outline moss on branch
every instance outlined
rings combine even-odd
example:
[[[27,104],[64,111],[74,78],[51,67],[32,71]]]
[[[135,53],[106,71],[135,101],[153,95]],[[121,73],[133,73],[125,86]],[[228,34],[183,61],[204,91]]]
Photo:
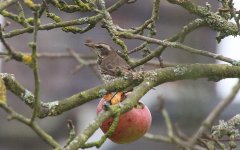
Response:
[[[220,78],[239,77],[240,75],[240,67],[235,66],[223,65],[207,64],[209,65],[198,64],[195,64],[191,65],[180,65],[175,67],[160,69],[156,71],[151,71],[146,73],[144,81],[134,89],[132,93],[120,104],[122,105],[115,105],[111,106],[111,109],[121,109],[121,113],[128,111],[136,105],[136,104],[141,98],[144,95],[150,90],[154,87],[162,83],[178,80],[188,79],[209,78],[216,77]],[[83,133],[75,137],[75,139],[63,150],[74,150],[82,147],[84,144],[88,139],[98,128],[104,120],[108,118],[114,114],[109,111],[105,111],[105,112],[100,113],[98,117],[85,129]]]
[[[69,21],[64,21],[56,23],[51,23],[43,25],[39,25],[39,30],[49,30],[57,28],[67,27],[68,26],[80,25],[87,24],[85,25],[91,24],[91,26],[93,29],[92,24],[95,24],[101,20],[104,16],[103,14],[98,14],[88,17],[84,17],[82,18]],[[22,29],[16,29],[4,34],[3,35],[4,38],[9,38],[26,33],[32,33],[34,29],[34,27],[32,26],[27,27]],[[127,0],[120,0],[114,4],[107,9],[107,11],[111,12],[115,11],[123,5],[127,3],[129,1]],[[87,31],[89,30],[84,30]]]
[[[136,80],[132,80],[118,79],[115,81],[106,85],[102,85],[83,91],[64,99],[56,101],[48,102],[41,102],[40,112],[38,117],[43,118],[43,117],[52,116],[58,115],[64,112],[79,106],[85,103],[100,97],[102,96],[102,92],[103,90],[107,92],[122,90],[132,85],[133,84],[137,85],[144,80],[146,85],[148,84],[152,85],[147,90],[141,91],[137,94],[136,93],[137,98],[141,98],[147,91],[156,86],[166,82],[170,82],[178,80],[190,79],[207,78],[214,81],[219,80],[225,78],[240,78],[240,67],[236,66],[225,65],[217,64],[193,64],[191,65],[178,65],[174,67],[163,68],[153,71],[149,71],[145,73],[144,78]],[[25,103],[32,108],[33,104],[34,97],[32,93],[19,84],[11,75],[6,74],[2,74],[2,77],[8,90],[9,90],[17,96],[22,99],[24,103]],[[135,104],[133,100],[133,103],[127,107],[131,108]]]
[[[121,104],[111,105],[109,111],[103,111],[99,115],[81,134],[75,135],[74,127],[72,130],[73,134],[71,134],[64,150],[72,150],[94,146],[98,147],[102,145],[108,136],[110,136],[117,124],[120,114],[128,111],[133,108],[144,95],[153,88],[167,82],[173,82],[178,80],[206,78],[212,81],[218,81],[225,78],[240,78],[240,69],[239,61],[217,54],[211,52],[190,47],[181,43],[190,32],[202,26],[207,26],[221,34],[217,38],[218,42],[223,38],[230,35],[236,36],[239,35],[239,12],[235,10],[232,0],[228,1],[221,1],[223,7],[216,13],[210,11],[210,5],[202,6],[194,4],[191,0],[168,0],[170,3],[179,5],[189,12],[200,17],[188,23],[180,32],[169,38],[164,40],[160,40],[153,37],[156,33],[156,22],[159,16],[160,4],[160,0],[154,0],[153,4],[151,17],[140,25],[134,28],[124,29],[114,23],[111,13],[125,4],[135,2],[135,0],[118,0],[111,6],[107,8],[104,0],[87,0],[89,1],[75,0],[69,2],[61,0],[45,0],[40,3],[36,3],[31,0],[24,0],[20,2],[13,0],[6,0],[0,3],[0,14],[14,22],[20,24],[20,29],[7,30],[6,28],[10,23],[1,26],[0,39],[7,51],[0,54],[5,58],[8,57],[12,60],[22,62],[30,66],[33,70],[35,85],[35,89],[34,94],[21,85],[14,77],[13,75],[1,73],[0,78],[2,78],[7,89],[16,95],[27,105],[33,110],[33,112],[31,120],[16,112],[7,106],[4,99],[0,106],[3,109],[13,118],[31,127],[41,138],[47,142],[54,148],[61,149],[60,144],[38,126],[34,120],[36,117],[43,118],[49,116],[56,116],[73,109],[90,101],[100,97],[109,92],[124,90],[130,87],[135,87],[130,95]],[[75,94],[69,97],[59,100],[49,100],[49,102],[40,101],[39,96],[39,83],[36,47],[37,43],[36,39],[38,31],[43,30],[47,31],[58,28],[62,29],[62,31],[80,34],[88,31],[94,28],[100,22],[104,23],[102,27],[106,28],[113,41],[121,47],[122,53],[119,54],[130,64],[132,68],[144,64],[155,57],[159,58],[167,46],[198,55],[208,57],[230,63],[232,65],[214,64],[171,65],[169,68],[164,68],[143,72],[132,72],[132,78],[118,78],[110,83],[98,86]],[[166,112],[163,113],[167,126],[169,139],[165,139],[165,142],[169,140],[185,148],[191,148],[198,145],[197,140],[216,117],[215,115],[197,131],[190,142],[185,139],[181,139],[175,138],[167,116]],[[4,39],[20,35],[25,33],[33,33],[32,55],[25,54],[19,51],[15,51]],[[86,143],[87,141],[99,127],[104,120],[115,115],[115,121],[108,133],[99,140],[91,143]],[[76,13],[90,12],[87,17],[76,18],[68,21],[64,21],[62,16],[57,16],[58,12],[51,12],[50,4],[61,12]],[[125,39],[136,39],[142,42],[140,45],[129,52],[128,47],[125,43]],[[73,52],[69,51],[71,57],[75,57],[80,64],[80,68],[97,62],[93,61],[88,63]],[[143,58],[138,61],[134,61],[129,57],[129,53],[138,52],[143,51]],[[41,19],[44,14],[46,11],[46,16],[51,19],[50,23],[45,24],[41,24]],[[13,13],[7,8],[13,3],[18,10]],[[31,10],[33,15],[26,19],[26,13],[25,8]],[[151,44],[159,46],[153,51],[151,51]],[[230,99],[227,104],[220,106],[224,108],[231,102]],[[231,18],[235,19],[235,23],[229,22]],[[219,109],[216,114],[223,112]],[[159,64],[163,63],[159,59]],[[5,95],[5,87],[3,92]],[[233,147],[236,143],[232,143]],[[215,108],[221,108],[217,106]]]
[[[217,37],[217,39],[220,43],[220,40],[227,36],[232,35],[236,36],[240,34],[239,33],[238,26],[234,23],[230,22],[224,18],[223,18],[219,15],[213,12],[209,11],[209,9],[206,5],[205,7],[194,4],[192,1],[188,0],[180,0],[182,1],[176,0],[169,0],[167,1],[173,4],[176,4],[184,8],[191,13],[194,14],[198,15],[200,17],[205,20],[208,26],[209,27],[216,31],[220,32],[221,33],[219,37]]]

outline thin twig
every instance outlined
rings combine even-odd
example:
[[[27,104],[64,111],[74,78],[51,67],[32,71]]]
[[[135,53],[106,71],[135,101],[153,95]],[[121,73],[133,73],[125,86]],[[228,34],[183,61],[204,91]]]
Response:
[[[79,70],[83,67],[86,66],[95,65],[96,63],[95,59],[94,61],[92,61],[88,60],[88,61],[81,58],[77,52],[76,52],[72,49],[68,48],[67,50],[70,54],[74,58],[78,61],[79,65],[75,67],[75,69],[71,72],[73,73],[77,72]]]
[[[11,54],[12,54],[14,50],[12,50],[12,49],[8,43],[7,43],[3,37],[2,28],[0,23],[0,38],[2,43],[10,55]]]
[[[233,87],[231,94],[219,103],[211,112],[203,122],[201,126],[198,130],[192,137],[193,138],[190,138],[189,144],[192,145],[196,142],[197,139],[201,137],[204,132],[211,126],[213,122],[220,114],[234,99],[240,89],[240,79],[237,84]]]
[[[148,37],[142,35],[136,34],[134,34],[123,32],[121,33],[120,33],[123,38],[132,39],[138,39],[144,41],[146,41],[150,43],[154,43],[160,45],[168,47],[177,48],[191,53],[200,55],[212,58],[223,61],[233,64],[234,64],[238,61],[233,59],[232,59],[219,54],[217,54],[210,52],[194,48],[187,46],[177,42],[171,42]]]
[[[112,40],[122,48],[121,51],[122,52],[118,54],[123,58],[124,58],[128,63],[130,59],[128,55],[126,54],[128,54],[128,50],[126,45],[124,41],[119,38],[117,34],[117,27],[113,22],[113,20],[110,13],[106,8],[105,2],[104,0],[100,0],[98,1],[100,6],[102,10],[102,13],[104,17],[103,21],[104,25],[104,26],[108,31],[109,32],[111,37],[112,37]]]
[[[139,51],[143,49],[147,44],[147,42],[145,42],[140,45],[131,50],[129,50],[128,54],[131,54]]]
[[[183,41],[186,36],[186,35],[195,30],[198,28],[199,28],[205,25],[205,21],[201,19],[196,19],[192,21],[183,27],[181,31],[180,31],[175,35],[165,40],[166,41],[172,42],[180,40]],[[150,54],[143,58],[139,60],[134,62],[131,66],[133,67],[131,68],[134,68],[140,65],[144,64],[153,58],[156,57],[160,56],[162,53],[167,47],[168,46],[158,46],[157,48],[153,50],[154,51],[150,53]]]
[[[0,3],[1,4],[0,7],[0,12],[11,5],[17,2],[17,0],[5,0],[5,1]]]
[[[59,28],[70,26],[79,25],[88,24],[92,24],[98,22],[104,17],[103,14],[99,14],[89,17],[84,17],[82,18],[69,21],[64,21],[57,23],[52,23],[41,25],[39,25],[39,30],[47,30]],[[11,37],[19,35],[25,33],[32,33],[34,29],[35,28],[31,26],[26,28],[20,29],[16,29],[4,34],[3,35],[4,38],[11,38]],[[110,13],[111,12],[115,11],[123,5],[127,3],[128,0],[120,0],[118,1],[107,9]]]
[[[37,124],[35,122],[31,122],[31,119],[27,118],[20,114],[19,114],[12,109],[6,105],[0,105],[1,109],[2,108],[9,114],[10,118],[10,119],[14,119],[17,120],[22,123],[28,126],[33,129],[33,131],[47,143],[52,146],[52,147],[57,149],[62,147],[61,146],[58,142],[57,142]]]
[[[64,52],[40,52],[42,53],[37,53],[37,58],[44,59],[58,59],[69,58],[73,58],[72,54]],[[96,60],[96,56],[94,55],[83,55],[80,53],[76,53],[78,56],[79,57],[85,60]],[[8,55],[7,53],[3,52],[1,52],[0,55],[6,55],[4,56]],[[24,55],[30,55],[30,53],[21,53]]]
[[[40,91],[40,83],[38,70],[37,55],[37,40],[38,24],[38,19],[39,11],[37,10],[33,12],[34,16],[34,28],[33,39],[33,43],[31,44],[32,50],[32,59],[34,79],[35,86],[34,93],[34,100],[33,111],[32,115],[31,122],[35,122],[34,121],[39,111],[40,107],[39,93]]]
[[[24,56],[20,53],[15,51],[5,40],[3,36],[1,25],[0,23],[0,39],[5,48],[6,48],[7,52],[6,54],[6,52],[2,52],[0,55],[3,55],[8,56],[13,59],[17,61],[22,61],[22,56]]]
[[[168,113],[165,108],[162,108],[162,113],[165,123],[167,127],[167,136],[163,136],[159,134],[157,135],[149,133],[147,133],[144,137],[150,140],[159,141],[164,142],[177,144],[185,149],[190,149],[190,147],[186,140],[185,139],[183,140],[180,138],[175,134],[174,135],[172,123],[168,114]],[[203,150],[204,148],[200,147],[202,146],[194,145],[194,149],[199,150]]]
[[[160,0],[156,0],[153,2],[153,6],[151,18],[145,21],[141,26],[134,28],[134,32],[132,32],[136,34],[140,32],[141,32],[151,24],[153,24],[155,27],[155,22],[158,18],[159,17],[160,5]],[[152,30],[154,30],[153,27]]]
[[[73,120],[69,120],[67,124],[69,131],[69,136],[65,146],[64,147],[68,146],[71,141],[76,137],[76,130],[74,125],[72,121]]]
[[[114,132],[118,124],[120,115],[120,111],[118,111],[114,116],[113,120],[111,124],[111,125],[106,133],[97,141],[92,142],[88,143],[85,143],[84,146],[80,147],[83,148],[88,148],[96,146],[98,148],[106,141],[108,137],[112,137],[111,136]]]

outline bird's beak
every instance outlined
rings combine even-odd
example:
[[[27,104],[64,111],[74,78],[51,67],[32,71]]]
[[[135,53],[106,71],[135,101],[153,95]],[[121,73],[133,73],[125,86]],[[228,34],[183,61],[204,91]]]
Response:
[[[83,44],[91,48],[94,52],[94,53],[100,57],[99,51],[97,51],[96,46],[96,44],[92,42],[87,42]]]
[[[94,48],[95,48],[95,44],[91,42],[88,42],[86,43],[83,44],[89,47]]]

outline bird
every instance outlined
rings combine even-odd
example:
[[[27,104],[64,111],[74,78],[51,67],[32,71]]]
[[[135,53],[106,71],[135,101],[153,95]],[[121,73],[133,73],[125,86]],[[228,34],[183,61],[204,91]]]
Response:
[[[132,70],[129,64],[120,56],[118,54],[112,47],[107,44],[103,43],[100,43],[86,42],[85,45],[94,49],[94,53],[95,52],[97,56],[97,60],[98,68],[100,75],[102,78],[104,83],[106,83],[106,84],[117,78],[122,77],[125,75],[129,74]]]
[[[95,43],[91,41],[87,41],[86,40],[85,45],[93,49],[97,56],[97,63],[99,72],[102,79],[105,84],[106,84],[120,77],[128,76],[133,70],[126,60],[125,60],[109,45],[105,43]],[[113,104],[120,103],[118,102],[122,101],[123,97],[125,97],[125,93],[121,91],[119,92],[106,94],[103,98],[107,99],[108,100]]]

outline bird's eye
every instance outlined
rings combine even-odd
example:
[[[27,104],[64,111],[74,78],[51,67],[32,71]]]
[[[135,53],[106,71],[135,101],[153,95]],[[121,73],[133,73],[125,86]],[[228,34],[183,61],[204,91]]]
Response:
[[[106,51],[107,50],[103,47],[98,48],[102,51]]]
[[[102,45],[99,45],[95,47],[102,51],[106,50],[105,49]]]
[[[99,47],[99,48],[101,55],[108,55],[108,50],[104,47]]]

